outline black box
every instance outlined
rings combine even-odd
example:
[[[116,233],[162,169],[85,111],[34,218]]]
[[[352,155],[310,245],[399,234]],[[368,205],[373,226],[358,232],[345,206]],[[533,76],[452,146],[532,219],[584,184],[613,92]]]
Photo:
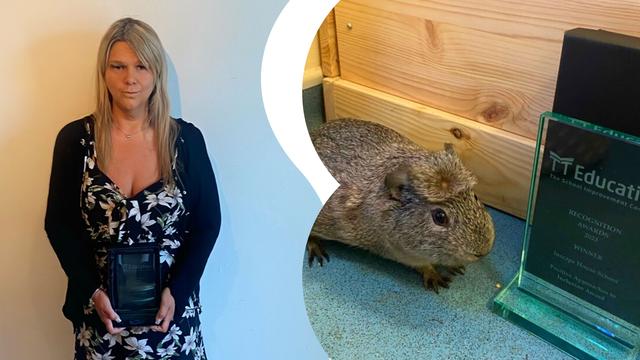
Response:
[[[559,113],[640,137],[640,38],[599,30],[576,28],[565,33],[553,107],[553,112]]]
[[[108,263],[109,267],[108,290],[109,299],[114,310],[120,317],[122,322],[113,322],[114,327],[143,326],[155,325],[155,317],[159,308],[161,289],[161,273],[159,257],[159,248],[155,245],[150,246],[131,246],[113,247],[108,250]]]

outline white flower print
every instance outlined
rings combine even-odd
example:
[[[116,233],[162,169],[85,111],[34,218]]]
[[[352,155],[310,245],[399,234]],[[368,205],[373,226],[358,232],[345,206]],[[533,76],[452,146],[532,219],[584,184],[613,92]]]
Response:
[[[144,201],[145,204],[149,204],[147,206],[147,210],[148,210],[157,205],[158,205],[158,195],[154,194],[147,194],[147,200]]]
[[[166,247],[168,246],[172,249],[176,249],[180,246],[180,242],[177,240],[163,239],[162,247]]]
[[[158,205],[158,198],[156,194],[148,194],[146,197],[146,201],[145,199],[144,203],[149,205],[147,205],[147,210],[149,210],[157,205]]]
[[[109,192],[116,192],[115,184],[112,184],[112,183],[108,181],[101,185],[103,189],[109,190]]]
[[[182,332],[179,327],[175,324],[173,324],[168,333],[163,339],[161,343],[161,344],[171,340],[172,339],[173,339],[178,342],[179,337],[182,333]]]
[[[120,221],[126,221],[128,212],[126,206],[126,200],[122,199],[124,200],[120,201],[121,205],[122,205],[120,208]]]
[[[166,221],[166,225],[170,225],[174,223],[177,220],[178,216],[178,215],[182,214],[178,211],[174,211],[168,216]]]
[[[202,344],[196,348],[195,351],[194,359],[196,360],[200,360],[205,358],[205,354],[204,345]]]
[[[182,198],[183,192],[184,191],[180,190],[177,186],[173,188],[172,194],[174,199],[177,203],[182,204]],[[186,192],[183,193],[186,194]]]
[[[132,207],[129,211],[129,217],[135,217],[136,222],[137,221],[140,221],[141,217],[141,214],[138,202],[137,200],[130,201],[131,205],[132,203]]]
[[[89,209],[93,209],[95,205],[95,201],[96,199],[92,192],[90,192],[87,194],[87,198],[86,200],[87,206]]]
[[[113,194],[114,194],[114,198],[118,201],[122,200],[122,198],[121,193],[117,187],[117,185],[108,182],[104,184],[103,187],[104,188],[108,190]]]
[[[185,310],[183,314],[182,315],[183,318],[195,317],[195,306],[192,297],[190,297],[189,300],[189,305],[187,306],[185,306]]]
[[[169,235],[168,236],[173,234],[177,231],[171,226],[170,226],[166,229],[165,230],[165,235]]]
[[[155,242],[155,238],[152,233],[149,232],[146,237],[147,238],[142,239],[141,242]]]
[[[162,192],[158,194],[157,198],[158,200],[158,204],[167,207],[171,208],[175,202],[175,201],[172,197],[166,196],[168,195],[166,191],[162,191]]]
[[[86,189],[92,184],[93,178],[88,175],[88,173],[85,173],[83,177],[83,180],[82,189]]]
[[[93,352],[91,356],[92,356],[92,360],[112,360],[116,357],[110,356],[111,352],[111,348],[107,353],[103,354],[98,354],[97,352]]]
[[[120,223],[117,221],[110,221],[108,226],[109,234],[111,235],[115,235],[115,229],[119,228]]]
[[[81,328],[77,336],[77,340],[78,340],[81,346],[83,346],[88,347],[90,343],[89,342],[89,341],[91,337],[91,328],[87,329],[84,323],[83,323]]]
[[[164,349],[160,347],[157,350],[157,355],[159,355],[161,357],[172,356],[176,354],[176,349],[174,344],[173,344],[168,347],[169,348]]]
[[[87,160],[87,164],[89,168],[89,169],[93,169],[95,164],[95,163],[92,157],[88,157]]]
[[[137,340],[137,337],[130,337],[125,340],[128,345],[125,346],[125,350],[126,349],[134,351],[138,351],[138,353],[142,359],[147,359],[147,353],[153,353],[153,349],[149,346],[147,344],[148,339]]]
[[[107,257],[106,255],[104,256],[96,256],[96,262],[98,267],[105,267],[107,263]]]
[[[116,343],[117,342],[118,344],[122,344],[122,337],[126,337],[130,334],[127,330],[123,330],[123,331],[117,334],[112,335],[112,334],[107,333],[103,336],[103,340],[108,340],[109,342],[109,347],[113,347]]]
[[[148,213],[143,214],[140,221],[143,229],[148,230],[148,227],[156,223],[156,221],[151,219],[150,220],[151,213],[148,212]]]
[[[148,209],[149,209],[158,205],[164,206],[170,208],[174,202],[173,198],[167,196],[167,193],[164,189],[163,191],[157,194],[151,194],[147,196],[147,201],[146,199],[145,203],[148,203]]]
[[[161,250],[160,253],[160,263],[166,263],[170,266],[171,266],[174,260],[173,256],[166,250]]]
[[[181,352],[185,352],[185,350],[187,355],[188,355],[190,351],[194,350],[196,346],[196,334],[194,334],[194,329],[192,326],[190,329],[190,335],[185,336],[185,342],[182,347]]]
[[[121,221],[118,231],[118,242],[122,242],[124,234],[125,234],[124,228],[125,224],[124,220],[122,223]]]
[[[138,327],[133,327],[130,329],[132,334],[141,334],[145,333],[149,331],[149,327],[141,326],[136,326]]]
[[[88,315],[92,313],[95,308],[95,305],[91,300],[88,305],[83,305],[83,313],[86,315]]]
[[[98,233],[95,234],[96,237],[101,235],[102,234],[109,234],[109,229],[108,225],[104,224],[99,224],[98,229]]]
[[[102,201],[99,202],[101,208],[105,210],[105,217],[106,217],[110,220],[111,220],[112,214],[113,209],[115,208],[115,204],[113,203],[111,198],[108,198],[106,203]]]

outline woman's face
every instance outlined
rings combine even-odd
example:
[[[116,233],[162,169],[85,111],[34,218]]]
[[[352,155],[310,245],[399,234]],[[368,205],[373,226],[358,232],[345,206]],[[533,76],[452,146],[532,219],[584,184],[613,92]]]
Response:
[[[143,65],[136,54],[127,42],[119,41],[113,44],[107,62],[107,66],[105,74],[105,82],[112,99],[112,111],[123,112],[133,116],[141,116],[146,115],[149,97],[154,87],[154,82],[153,75],[150,69]]]

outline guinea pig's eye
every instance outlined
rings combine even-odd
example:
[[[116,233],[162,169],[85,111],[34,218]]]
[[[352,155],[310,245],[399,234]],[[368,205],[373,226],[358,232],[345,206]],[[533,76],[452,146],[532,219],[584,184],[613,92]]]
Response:
[[[440,208],[436,208],[431,211],[432,218],[433,218],[434,223],[440,226],[444,226],[448,225],[449,221],[449,219],[447,215],[444,210]]]

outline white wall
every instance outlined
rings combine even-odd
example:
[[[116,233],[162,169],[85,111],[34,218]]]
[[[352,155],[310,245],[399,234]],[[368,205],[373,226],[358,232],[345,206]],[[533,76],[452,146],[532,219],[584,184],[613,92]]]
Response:
[[[289,162],[273,137],[262,108],[260,89],[260,62],[269,31],[286,0],[239,1],[193,0],[189,1],[143,0],[27,0],[23,1],[3,1],[0,7],[0,31],[2,38],[0,53],[0,228],[0,359],[71,359],[73,352],[72,328],[61,312],[66,280],[42,229],[53,143],[57,131],[68,122],[90,112],[93,106],[94,61],[99,38],[110,23],[123,16],[134,16],[150,23],[159,34],[169,55],[174,73],[171,88],[174,112],[203,129],[218,178],[223,210],[222,232],[203,278],[204,331],[208,354],[214,359],[316,359],[325,357],[308,323],[302,297],[301,270],[304,241],[321,203],[305,180]],[[298,70],[302,74],[304,65],[302,61]]]

